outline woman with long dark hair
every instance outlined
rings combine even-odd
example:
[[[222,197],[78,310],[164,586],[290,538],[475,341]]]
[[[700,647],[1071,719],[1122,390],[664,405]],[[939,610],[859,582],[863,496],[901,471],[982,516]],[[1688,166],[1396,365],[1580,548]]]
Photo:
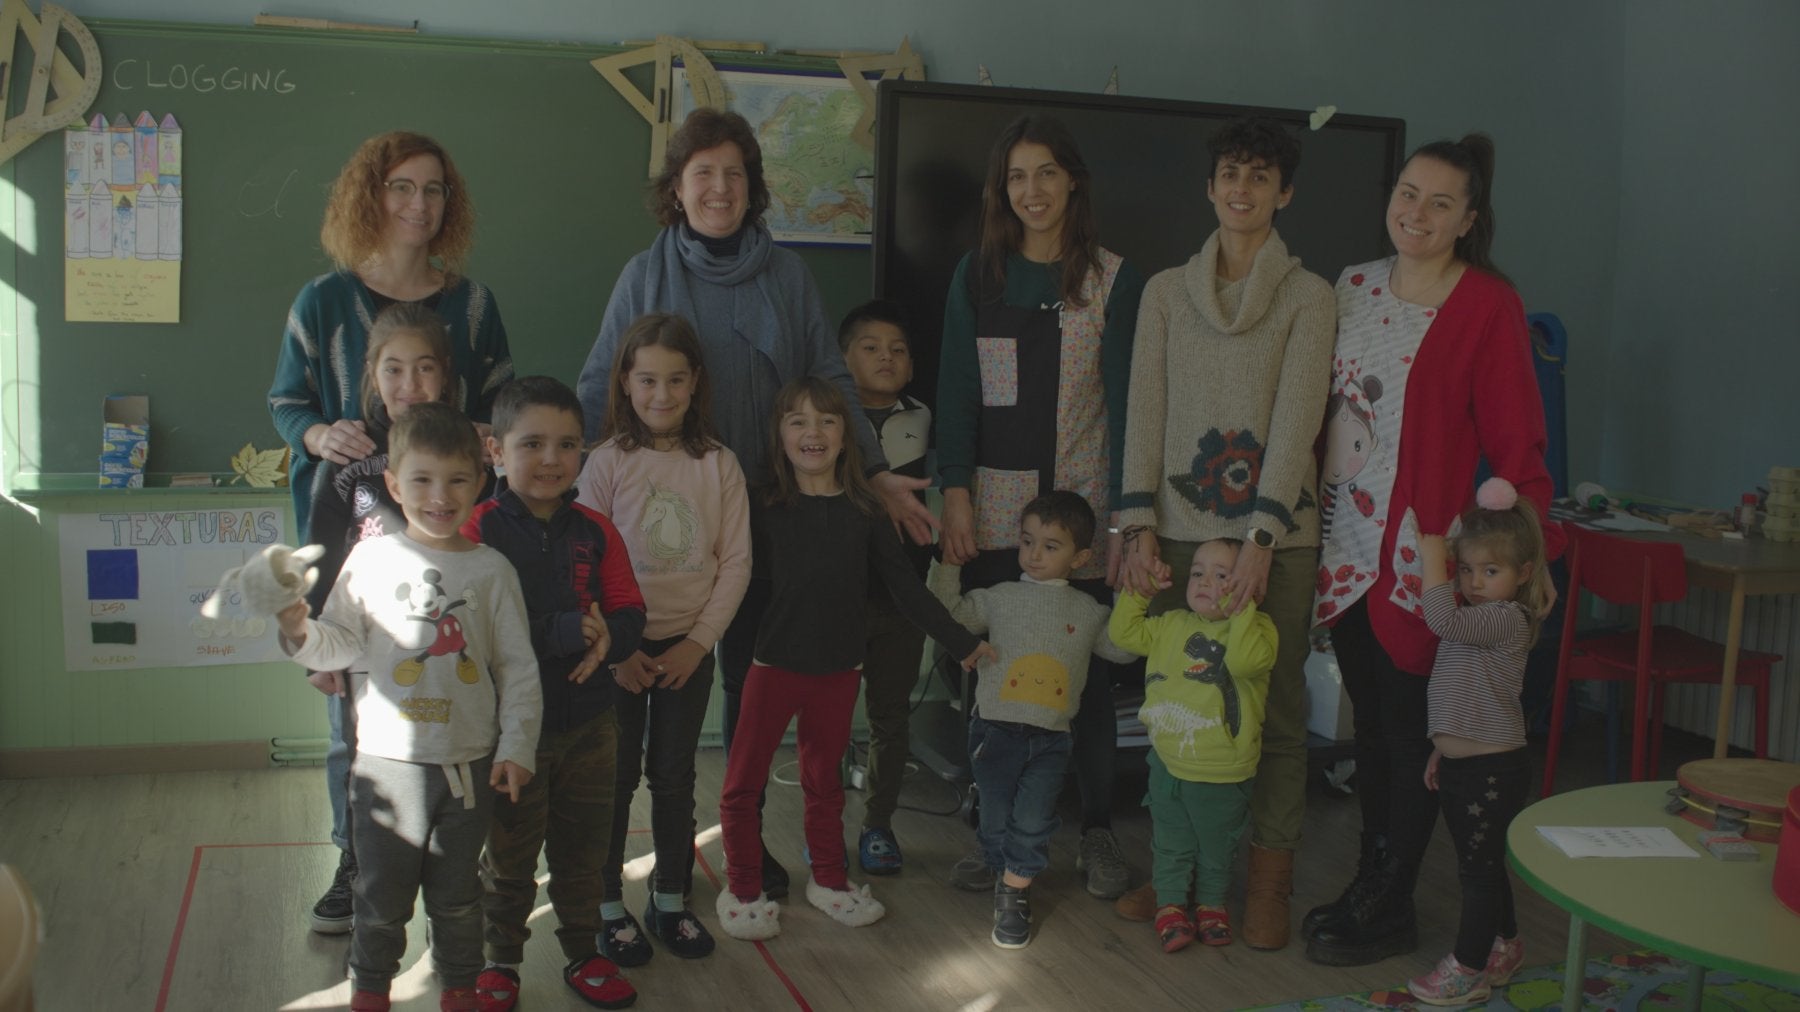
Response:
[[[1116,518],[1132,345],[1143,276],[1098,242],[1090,173],[1071,132],[1056,119],[1027,116],[1010,123],[993,144],[984,184],[980,245],[959,263],[947,298],[938,391],[936,439],[944,498],[942,547],[946,561],[962,565],[965,590],[1018,578],[1019,517],[1026,503],[1061,488],[1082,494],[1099,517]],[[1083,829],[1079,863],[1091,894],[1114,899],[1130,884],[1110,821],[1116,738],[1110,662],[1095,658],[1074,721],[1073,767],[1082,797]],[[1118,563],[1116,536],[1095,545],[1094,561],[1075,573],[1075,584],[1109,606]],[[992,876],[977,853],[959,863],[955,881],[968,889],[991,889]]]

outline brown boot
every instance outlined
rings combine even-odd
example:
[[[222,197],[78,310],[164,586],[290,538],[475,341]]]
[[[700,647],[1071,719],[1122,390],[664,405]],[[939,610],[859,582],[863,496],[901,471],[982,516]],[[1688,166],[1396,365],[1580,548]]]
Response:
[[[1264,950],[1276,950],[1287,946],[1290,935],[1290,899],[1292,888],[1294,851],[1270,849],[1252,845],[1250,852],[1249,875],[1246,891],[1246,909],[1241,938],[1251,947]]]
[[[1149,882],[1140,887],[1126,892],[1115,901],[1115,911],[1120,917],[1129,921],[1148,922],[1155,918],[1157,910],[1156,895],[1154,885]]]

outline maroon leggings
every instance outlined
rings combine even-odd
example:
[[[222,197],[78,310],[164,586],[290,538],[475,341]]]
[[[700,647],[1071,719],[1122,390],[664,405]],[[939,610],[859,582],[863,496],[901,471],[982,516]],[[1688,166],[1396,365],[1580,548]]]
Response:
[[[729,756],[719,809],[729,888],[737,899],[749,902],[761,895],[761,829],[758,797],[769,775],[772,759],[790,722],[797,716],[797,748],[799,776],[804,796],[804,835],[810,852],[812,876],[820,885],[837,891],[847,888],[842,818],[844,798],[839,765],[849,742],[853,710],[860,686],[860,673],[855,669],[814,676],[752,663],[745,679],[737,723]]]

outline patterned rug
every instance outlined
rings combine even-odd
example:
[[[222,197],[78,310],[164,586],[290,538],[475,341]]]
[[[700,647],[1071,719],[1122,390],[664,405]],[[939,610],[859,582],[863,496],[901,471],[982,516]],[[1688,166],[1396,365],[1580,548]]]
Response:
[[[1603,1011],[1684,1007],[1687,991],[1687,967],[1657,952],[1641,951],[1588,960],[1583,1008]],[[1702,1004],[1703,1012],[1800,1012],[1800,994],[1720,971],[1708,972]],[[1509,985],[1493,994],[1485,1008],[1504,1010],[1560,1009],[1563,992],[1563,963],[1521,970]],[[1258,1007],[1250,1012],[1339,1012],[1343,1010],[1396,1009],[1433,1009],[1415,1002],[1402,987]]]

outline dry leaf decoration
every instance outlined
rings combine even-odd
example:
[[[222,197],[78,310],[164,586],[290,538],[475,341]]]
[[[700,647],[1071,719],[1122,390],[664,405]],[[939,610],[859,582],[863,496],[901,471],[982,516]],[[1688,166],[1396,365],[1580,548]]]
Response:
[[[251,443],[247,443],[230,459],[235,476],[229,484],[235,484],[242,481],[253,487],[268,488],[286,485],[290,451],[288,447],[257,452]]]

